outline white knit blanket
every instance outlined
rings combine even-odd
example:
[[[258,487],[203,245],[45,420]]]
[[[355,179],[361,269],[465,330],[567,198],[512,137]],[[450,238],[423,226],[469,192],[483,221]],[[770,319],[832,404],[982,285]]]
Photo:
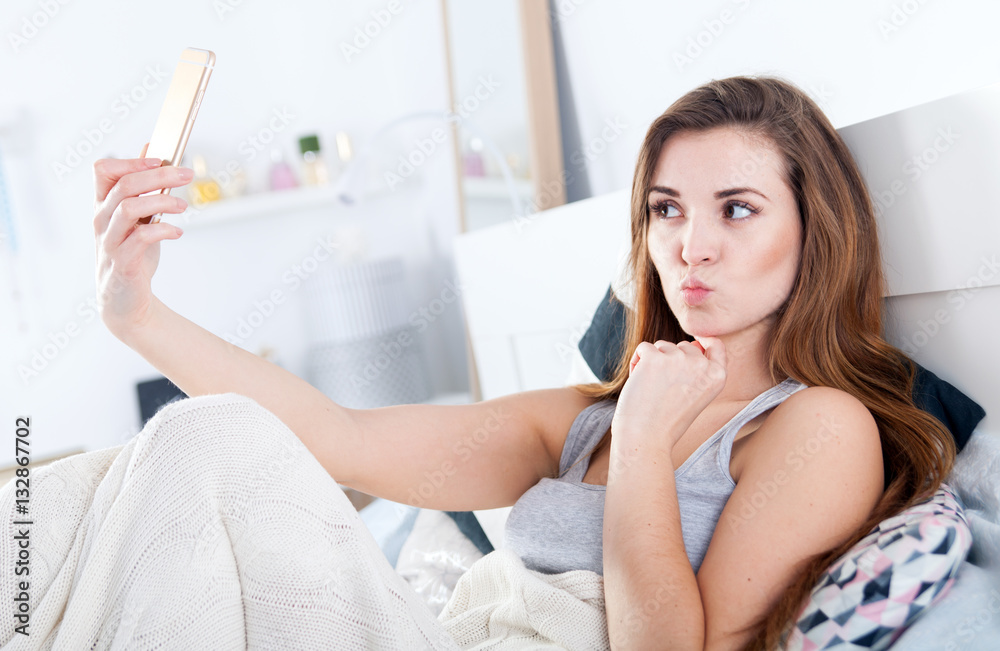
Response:
[[[250,398],[231,393],[186,399],[164,406],[128,444],[71,456],[29,473],[27,513],[16,513],[19,486],[13,480],[0,489],[4,529],[0,551],[0,648],[7,649],[384,649],[452,651],[459,649],[599,649],[608,647],[601,576],[584,570],[549,576],[526,569],[515,554],[495,552],[481,559],[460,579],[452,598],[438,619],[388,562],[341,488],[285,424]]]

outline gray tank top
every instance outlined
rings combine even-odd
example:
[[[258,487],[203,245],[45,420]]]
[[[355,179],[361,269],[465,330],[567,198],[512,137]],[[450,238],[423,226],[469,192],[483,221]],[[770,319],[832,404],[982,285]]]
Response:
[[[584,408],[573,422],[563,447],[558,479],[543,478],[520,497],[511,510],[505,525],[505,545],[519,555],[527,568],[550,574],[585,568],[603,575],[602,531],[606,486],[581,482],[589,465],[589,457],[567,471],[600,440],[611,424],[617,400],[607,399]],[[807,386],[790,378],[759,395],[695,451],[675,472],[683,538],[686,552],[694,572],[698,572],[722,511],[736,484],[729,472],[731,450],[735,436],[745,423]]]

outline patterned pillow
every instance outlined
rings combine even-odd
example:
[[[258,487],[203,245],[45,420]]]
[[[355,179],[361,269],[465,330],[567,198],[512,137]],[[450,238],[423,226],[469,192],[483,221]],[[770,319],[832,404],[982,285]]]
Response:
[[[885,520],[830,567],[817,583],[806,606],[800,613],[796,625],[786,637],[786,650],[791,651],[809,651],[821,649],[887,649],[915,619],[940,600],[951,586],[971,546],[971,534],[960,499],[949,486],[943,483],[933,497]]]

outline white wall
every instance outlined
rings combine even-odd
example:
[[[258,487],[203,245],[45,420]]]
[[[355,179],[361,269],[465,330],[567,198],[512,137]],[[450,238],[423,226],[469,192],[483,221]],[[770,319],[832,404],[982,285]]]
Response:
[[[180,49],[190,46],[214,49],[219,59],[188,150],[204,152],[213,166],[235,158],[253,168],[238,145],[265,127],[274,110],[286,107],[296,118],[277,137],[292,155],[298,135],[317,130],[329,147],[334,132],[347,129],[359,149],[386,121],[411,111],[446,109],[440,4],[435,0],[400,0],[400,10],[350,62],[342,49],[390,0],[254,2],[232,0],[149,3],[7,0],[0,11],[0,153],[19,236],[19,254],[13,263],[6,247],[0,265],[0,415],[7,424],[19,413],[33,416],[35,456],[79,446],[90,448],[116,444],[137,432],[139,419],[134,383],[159,373],[108,333],[86,304],[94,295],[93,191],[90,166],[98,157],[133,157],[149,136],[169,79],[146,78],[149,69],[171,72]],[[838,127],[996,81],[1000,76],[1000,45],[993,36],[1000,6],[985,0],[943,3],[912,0],[805,3],[786,0],[705,3],[593,0],[553,0],[570,199],[600,194],[630,185],[636,151],[649,122],[684,92],[713,77],[762,72],[781,74],[809,90]],[[450,241],[457,221],[453,166],[447,142],[379,208],[368,206],[340,216],[317,211],[296,218],[264,217],[246,223],[188,228],[181,240],[165,242],[153,291],[172,308],[218,335],[232,329],[289,267],[309,256],[318,237],[334,234],[345,221],[368,227],[381,251],[402,253],[413,269],[414,308],[429,305],[453,276]],[[436,391],[463,390],[467,379],[461,307],[453,302],[426,333]],[[256,353],[263,346],[276,347],[282,365],[301,375],[306,365],[300,296],[295,296],[243,346]],[[425,123],[402,127],[379,145],[382,153],[371,167],[372,186],[386,191],[381,177],[433,127]],[[114,126],[97,148],[60,180],[51,167],[105,119]],[[17,367],[73,324],[77,332],[36,378],[23,382]],[[959,326],[970,341],[992,342],[985,299],[959,316],[984,320]],[[700,36],[707,44],[691,62],[679,66],[673,58]],[[141,93],[143,79],[153,88],[127,112],[117,102],[122,93]],[[906,310],[911,320],[935,312],[930,305]],[[879,23],[895,17],[901,27],[883,36]],[[985,359],[997,359],[996,347],[977,351]],[[941,363],[927,366],[954,382]],[[969,393],[997,389],[988,384]],[[58,7],[49,18],[43,6]]]
[[[993,33],[1000,17],[1000,3],[983,0],[932,2],[925,0],[847,0],[835,4],[789,0],[733,0],[709,3],[660,2],[653,0],[553,0],[565,161],[570,175],[567,191],[570,201],[630,187],[637,152],[649,123],[681,95],[708,80],[740,74],[778,74],[806,89],[837,128],[1000,81],[1000,44]],[[915,349],[911,356],[985,405],[996,408],[1000,377],[1000,345],[994,325],[1000,316],[998,287],[972,290],[960,309],[952,294],[936,292],[893,299],[889,333],[893,343]],[[922,337],[941,309],[947,312],[946,336]],[[983,428],[1000,432],[1000,415],[989,411]]]
[[[245,165],[255,186],[266,170],[267,149],[250,160],[246,140],[266,129],[275,109],[294,115],[273,137],[288,156],[297,155],[297,137],[316,131],[329,152],[336,131],[349,131],[358,152],[379,127],[399,115],[420,110],[447,110],[441,7],[438,0],[372,0],[348,3],[301,0],[258,2],[181,0],[168,3],[97,1],[52,3],[48,18],[39,0],[9,0],[0,11],[0,74],[5,90],[0,96],[0,149],[19,236],[19,253],[12,266],[8,240],[0,273],[0,410],[8,426],[16,413],[33,417],[32,451],[36,458],[78,446],[92,449],[121,443],[140,429],[135,382],[159,376],[158,371],[108,333],[88,302],[95,296],[92,161],[102,157],[133,158],[150,135],[178,56],[185,46],[215,50],[218,59],[187,152],[204,154],[214,168],[233,160]],[[352,223],[367,229],[373,252],[403,255],[411,274],[412,310],[430,304],[453,278],[450,244],[458,226],[454,163],[449,141],[436,150],[418,170],[390,192],[382,176],[437,125],[421,122],[400,127],[382,140],[370,170],[371,188],[388,198],[348,211],[318,210],[299,215],[276,215],[228,224],[188,226],[180,240],[164,242],[153,292],[171,308],[218,335],[232,330],[274,288],[284,287],[281,274],[310,255],[320,237],[337,237],[341,224]],[[468,387],[461,306],[453,302],[424,333],[435,392],[463,391]],[[302,376],[306,367],[302,296],[291,296],[242,346],[252,352],[272,346],[281,365]],[[69,330],[75,332],[38,373],[25,380],[19,372],[41,348]],[[107,135],[76,164],[67,152],[104,123]],[[118,99],[124,93],[139,97],[132,109]],[[366,45],[355,30],[367,28],[374,35]],[[71,168],[60,176],[52,167],[58,161]],[[343,43],[365,46],[345,55]],[[23,295],[19,304],[12,299],[15,286]]]
[[[455,97],[460,107],[465,99],[472,110],[465,111],[467,118],[505,154],[516,156],[524,173],[528,172],[529,158],[527,123],[527,102],[518,3],[514,0],[493,0],[484,3],[473,0],[449,0],[448,5],[449,35],[453,60],[453,80]],[[498,165],[488,153],[484,153],[484,167],[495,176],[500,176]],[[467,148],[471,133],[464,133],[463,147]],[[469,98],[485,98],[478,103]]]
[[[987,0],[956,0],[948,3],[923,0],[846,0],[837,3],[788,0],[726,0],[708,3],[662,2],[655,0],[552,0],[560,72],[562,110],[578,125],[578,134],[565,137],[567,167],[594,195],[630,186],[637,150],[651,121],[684,93],[709,80],[740,74],[778,74],[801,86],[815,99],[836,128],[1000,80],[1000,44],[993,33],[1000,16],[1000,4]],[[688,62],[678,60],[698,38],[707,45]],[[606,128],[617,121],[621,134]],[[725,10],[729,23],[721,22]]]

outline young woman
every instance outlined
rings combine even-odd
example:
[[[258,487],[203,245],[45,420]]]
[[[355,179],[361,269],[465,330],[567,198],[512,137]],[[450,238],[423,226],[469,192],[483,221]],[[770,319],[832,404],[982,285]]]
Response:
[[[180,237],[170,223],[136,224],[142,216],[184,211],[180,198],[140,193],[189,183],[190,173],[138,159],[95,162],[98,296],[106,326],[190,396],[229,392],[249,396],[284,421],[336,481],[373,495],[443,511],[513,506],[507,537],[529,567],[550,571],[587,568],[603,573],[609,638],[614,648],[775,648],[823,570],[881,521],[934,492],[951,467],[956,450],[947,429],[912,403],[913,366],[882,338],[883,278],[872,202],[845,144],[816,105],[801,90],[775,77],[735,77],[711,82],[681,97],[651,125],[639,153],[631,199],[631,269],[636,300],[616,376],[608,383],[531,391],[461,406],[406,405],[364,410],[345,409],[296,376],[212,335],[168,308],[149,291],[162,240]],[[560,528],[542,519],[559,512]],[[428,484],[437,471],[445,480]]]

